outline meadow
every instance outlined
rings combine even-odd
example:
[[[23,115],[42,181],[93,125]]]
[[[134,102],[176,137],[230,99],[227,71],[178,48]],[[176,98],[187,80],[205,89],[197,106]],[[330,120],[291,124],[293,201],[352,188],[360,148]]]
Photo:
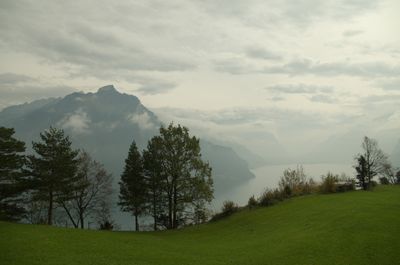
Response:
[[[0,222],[0,264],[10,265],[25,264],[35,265],[56,264],[135,264],[139,265],[152,264],[274,264],[397,264],[400,260],[400,185],[396,186],[379,186],[373,191],[357,191],[324,195],[318,194],[296,197],[270,207],[251,209],[245,209],[222,220],[197,226],[188,227],[174,231],[140,232],[119,232],[84,230],[37,225],[19,224]]]

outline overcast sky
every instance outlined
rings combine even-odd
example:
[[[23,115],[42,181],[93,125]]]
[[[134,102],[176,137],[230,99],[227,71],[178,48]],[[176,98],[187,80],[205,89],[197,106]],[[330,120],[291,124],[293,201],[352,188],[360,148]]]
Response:
[[[285,146],[306,149],[311,140],[323,141],[334,134],[347,132],[355,129],[378,135],[400,129],[400,0],[304,0],[300,1],[268,0],[138,1],[29,1],[1,0],[0,5],[0,107],[50,96],[62,96],[73,91],[94,91],[107,84],[114,84],[120,91],[138,96],[145,106],[157,110],[168,119],[178,118],[201,130],[199,123],[210,133],[225,134],[233,140],[242,140],[249,136],[246,132],[257,132],[260,137],[264,134],[272,134]]]

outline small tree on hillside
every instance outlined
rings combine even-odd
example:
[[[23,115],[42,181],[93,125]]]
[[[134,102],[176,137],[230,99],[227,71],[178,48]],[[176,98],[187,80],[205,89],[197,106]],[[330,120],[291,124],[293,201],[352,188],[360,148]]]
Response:
[[[133,142],[130,147],[127,159],[125,161],[125,165],[124,170],[121,176],[120,187],[119,203],[118,203],[123,211],[130,212],[134,215],[135,219],[135,227],[136,231],[139,231],[139,226],[138,217],[143,214],[144,214],[146,205],[147,193],[146,181],[144,176],[143,167],[143,160],[141,155],[137,148],[136,144],[137,143]]]
[[[385,164],[388,164],[388,158],[386,154],[380,149],[376,140],[369,138],[365,136],[362,144],[363,152],[362,154],[358,155],[356,168],[357,174],[357,179],[362,183],[363,189],[367,189],[371,187],[371,182],[376,175],[383,173],[385,168]]]
[[[90,214],[95,218],[100,208],[109,200],[112,193],[112,176],[105,169],[103,165],[92,159],[87,152],[83,151],[80,154],[78,158],[77,181],[76,185],[77,187],[74,191],[73,200],[61,202],[62,206],[76,229],[79,225],[83,230],[84,226],[85,220]]]
[[[0,127],[0,220],[19,220],[25,211],[21,204],[22,201],[21,194],[24,189],[22,182],[25,175],[22,170],[25,163],[25,156],[22,154],[25,150],[25,143],[14,138],[13,135],[15,132],[13,128]]]
[[[153,166],[160,171],[160,183],[166,203],[166,229],[173,229],[185,224],[188,219],[196,219],[196,214],[201,215],[205,205],[211,201],[213,197],[213,183],[211,175],[211,168],[208,163],[203,161],[201,157],[199,139],[189,135],[189,130],[185,127],[179,125],[175,126],[171,123],[167,128],[161,127],[159,136],[155,136],[156,146],[154,151],[157,155],[158,159],[154,161]]]
[[[76,190],[77,178],[76,174],[78,161],[77,158],[79,152],[72,149],[69,137],[64,135],[64,130],[51,127],[49,129],[40,134],[41,142],[33,142],[33,149],[37,155],[32,155],[28,156],[28,166],[30,170],[31,180],[31,187],[33,190],[33,200],[43,201],[47,203],[47,224],[51,225],[53,221],[53,211],[58,203],[68,201],[74,197],[74,191]]]

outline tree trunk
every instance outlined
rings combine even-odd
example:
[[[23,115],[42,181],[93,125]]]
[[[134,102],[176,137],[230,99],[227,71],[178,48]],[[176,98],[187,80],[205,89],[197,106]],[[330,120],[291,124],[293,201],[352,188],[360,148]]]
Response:
[[[53,193],[54,192],[50,191],[49,196],[49,201],[48,214],[48,218],[47,223],[48,225],[52,225],[52,221],[53,209]]]
[[[156,201],[156,194],[154,190],[153,193],[153,210],[154,226],[154,231],[157,231],[157,216]]]
[[[170,229],[173,228],[172,213],[172,198],[171,194],[168,194],[168,222],[168,227],[166,228]]]
[[[139,231],[139,229],[138,216],[139,215],[135,214],[135,230],[138,231]]]
[[[174,187],[173,198],[173,227],[174,229],[178,227],[177,216],[177,192],[176,187]]]
[[[81,229],[84,229],[84,219],[83,214],[84,213],[80,212],[80,223]]]

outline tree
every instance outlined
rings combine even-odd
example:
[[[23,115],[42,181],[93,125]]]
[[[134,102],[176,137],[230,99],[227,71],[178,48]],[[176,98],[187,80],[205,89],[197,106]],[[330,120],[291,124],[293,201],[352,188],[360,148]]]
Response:
[[[189,220],[196,219],[196,215],[199,216],[204,212],[205,205],[211,201],[213,197],[213,183],[211,175],[211,168],[208,163],[202,161],[200,150],[199,139],[190,136],[187,127],[175,126],[171,123],[167,128],[161,127],[159,136],[155,136],[150,142],[152,148],[151,155],[146,155],[145,159],[157,158],[150,162],[146,160],[145,165],[149,165],[146,172],[151,172],[153,169],[157,175],[157,179],[162,191],[162,199],[166,206],[164,209],[165,217],[165,225],[167,229],[174,229],[184,224]]]
[[[397,182],[396,174],[396,170],[395,170],[390,162],[385,162],[387,163],[383,163],[382,168],[382,172],[383,178],[386,178],[389,185],[390,184],[396,184]]]
[[[160,136],[156,136],[149,140],[147,148],[148,149],[143,151],[143,164],[146,183],[147,189],[147,200],[148,204],[147,209],[148,214],[152,216],[154,220],[153,227],[154,231],[158,230],[158,225],[166,227],[167,225],[167,215],[165,212],[166,207],[168,207],[167,202],[166,204],[167,199],[164,192],[163,181],[163,176],[162,167],[163,163],[161,154],[160,152],[162,144],[162,140]]]
[[[105,170],[103,165],[92,159],[87,152],[84,151],[79,154],[76,180],[76,188],[73,192],[73,196],[72,200],[62,201],[61,204],[76,229],[79,225],[83,230],[84,226],[85,220],[89,215],[97,215],[99,212],[103,204],[108,201],[112,191],[112,175]]]
[[[388,158],[386,154],[380,149],[376,140],[369,138],[366,135],[362,143],[363,153],[357,156],[357,164],[356,169],[357,173],[357,177],[365,190],[370,188],[372,179],[377,175],[383,173],[385,168],[385,164],[388,164]]]
[[[357,173],[356,177],[359,181],[361,185],[361,186],[365,191],[368,187],[367,186],[367,171],[368,171],[367,167],[367,163],[364,156],[362,155],[360,155],[357,159],[358,164],[357,164],[355,168]]]
[[[22,152],[25,152],[25,143],[14,138],[13,136],[15,132],[13,128],[0,127],[0,220],[18,220],[21,218],[25,211],[21,204],[22,200],[21,195],[23,188],[22,181],[24,177],[23,167],[25,163],[25,157]]]
[[[289,168],[284,170],[283,175],[280,179],[279,184],[279,189],[284,192],[285,195],[289,197],[292,195],[299,195],[303,193],[309,193],[305,191],[307,191],[309,187],[313,182],[308,180],[306,175],[302,166],[300,165],[295,169],[291,169]]]
[[[79,152],[71,147],[72,144],[68,136],[65,136],[63,130],[52,127],[40,134],[41,142],[33,142],[33,149],[38,156],[32,155],[28,156],[28,166],[30,170],[32,190],[33,190],[33,200],[43,201],[47,203],[47,224],[51,225],[53,221],[53,210],[57,205],[57,203],[63,203],[73,198],[77,185],[77,176],[76,174],[78,161],[77,158]]]
[[[138,217],[145,213],[146,202],[147,196],[147,190],[146,183],[143,170],[143,160],[141,155],[137,147],[135,142],[133,141],[130,147],[127,159],[125,161],[125,165],[124,170],[121,176],[120,187],[119,205],[123,211],[130,212],[134,215],[135,219],[135,230],[139,232],[139,226]]]

